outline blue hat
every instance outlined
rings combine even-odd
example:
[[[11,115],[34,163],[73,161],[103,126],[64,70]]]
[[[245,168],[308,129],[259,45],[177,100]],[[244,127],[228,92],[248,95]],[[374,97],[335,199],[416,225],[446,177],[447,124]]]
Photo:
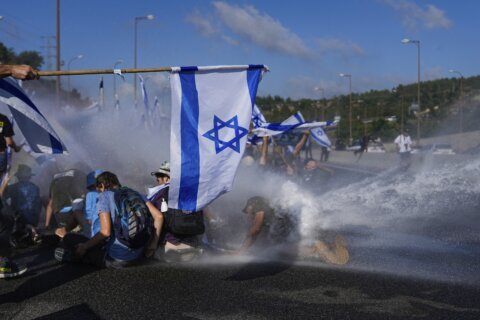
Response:
[[[96,184],[96,179],[100,174],[104,172],[104,170],[98,169],[96,169],[88,174],[86,179],[87,183],[86,182],[87,186],[88,187],[92,186]]]

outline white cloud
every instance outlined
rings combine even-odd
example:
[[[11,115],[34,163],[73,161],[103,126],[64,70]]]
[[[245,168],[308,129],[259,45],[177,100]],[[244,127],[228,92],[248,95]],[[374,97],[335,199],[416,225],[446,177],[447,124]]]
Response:
[[[224,2],[216,1],[213,5],[222,22],[226,24],[232,31],[244,39],[269,50],[299,57],[306,58],[312,56],[312,51],[305,44],[301,38],[291,31],[286,28],[278,21],[266,14],[260,12],[252,6],[239,7],[230,5]]]
[[[427,8],[422,8],[414,2],[406,0],[380,0],[384,3],[388,5],[398,12],[401,16],[405,26],[410,29],[415,29],[419,23],[420,24],[429,29],[441,28],[445,29],[449,29],[453,24],[451,20],[447,18],[445,12],[435,6],[430,4],[425,7]]]
[[[191,24],[194,25],[197,30],[202,35],[208,37],[212,36],[218,33],[218,30],[211,24],[209,20],[203,17],[200,13],[196,12],[186,17],[186,21]]]
[[[218,38],[226,42],[231,45],[238,45],[238,41],[222,33],[220,29],[216,27],[206,18],[197,12],[186,17],[186,21],[194,26],[200,34],[208,38]]]
[[[357,56],[361,56],[365,55],[365,50],[358,45],[352,42],[336,38],[323,38],[317,40],[318,45],[321,53],[327,53],[332,52],[339,53],[346,56],[354,55]]]

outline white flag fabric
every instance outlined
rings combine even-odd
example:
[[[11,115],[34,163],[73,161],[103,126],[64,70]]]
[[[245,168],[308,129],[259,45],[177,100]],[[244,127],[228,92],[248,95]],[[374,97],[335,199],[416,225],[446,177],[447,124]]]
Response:
[[[188,67],[174,67],[170,78],[172,102],[170,156],[171,176],[168,207],[190,211],[199,211],[218,197],[231,190],[236,172],[244,151],[254,103],[259,82],[263,72],[268,69],[262,65],[250,65],[246,66]]]
[[[61,141],[59,137],[42,114],[25,93],[16,80],[10,77],[0,79],[0,101],[8,105],[11,112],[18,126],[30,147],[36,153],[59,154],[66,154],[68,153],[64,145]]]
[[[325,146],[323,147],[331,148],[331,142],[328,137],[324,131],[321,127],[317,127],[310,130],[311,136],[320,146]]]

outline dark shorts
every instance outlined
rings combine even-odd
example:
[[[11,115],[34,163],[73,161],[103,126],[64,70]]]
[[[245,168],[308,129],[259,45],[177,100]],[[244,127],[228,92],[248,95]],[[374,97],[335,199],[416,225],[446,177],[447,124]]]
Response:
[[[98,245],[89,249],[83,257],[74,260],[73,262],[92,265],[102,268],[105,267],[106,253],[106,243],[102,243]],[[61,243],[62,247],[69,250],[73,253],[75,253],[76,247],[78,244],[83,243],[90,239],[80,234],[72,233],[68,233],[63,239]]]

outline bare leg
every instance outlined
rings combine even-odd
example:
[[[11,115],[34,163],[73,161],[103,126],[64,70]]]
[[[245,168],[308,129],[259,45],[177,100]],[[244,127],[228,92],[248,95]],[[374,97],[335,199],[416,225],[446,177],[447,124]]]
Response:
[[[303,248],[300,250],[300,254],[307,257],[316,257],[323,261],[334,264],[343,265],[347,263],[349,259],[349,255],[348,251],[346,247],[346,242],[344,238],[340,235],[336,235],[334,244],[331,249],[324,241],[317,240],[312,246]]]

